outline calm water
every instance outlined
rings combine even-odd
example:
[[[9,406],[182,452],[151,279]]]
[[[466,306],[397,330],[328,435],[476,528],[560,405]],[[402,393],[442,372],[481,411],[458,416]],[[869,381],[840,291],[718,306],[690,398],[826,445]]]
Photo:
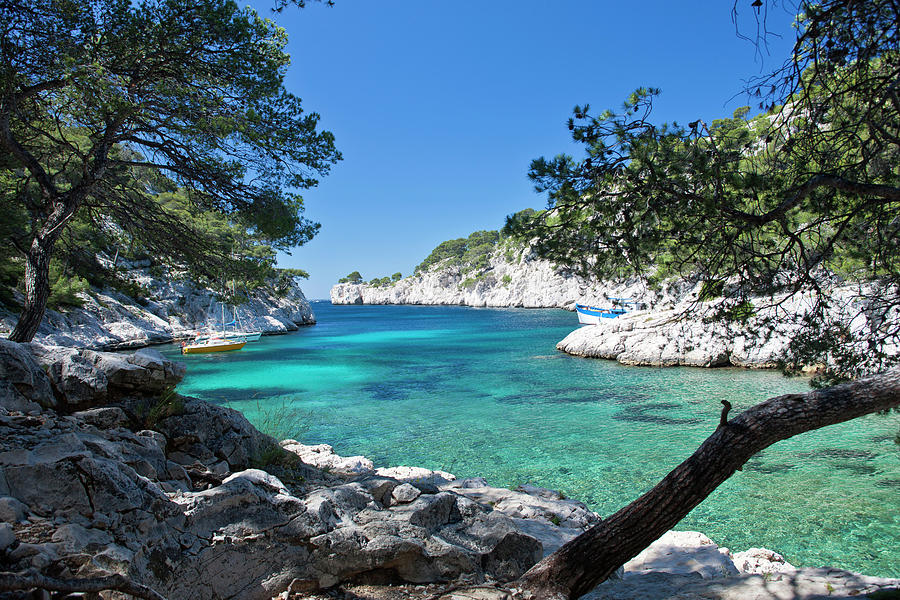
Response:
[[[443,307],[335,306],[313,303],[319,324],[289,335],[267,337],[237,353],[184,357],[189,372],[178,391],[239,409],[253,421],[281,437],[296,437],[306,443],[329,443],[342,455],[366,454],[379,466],[414,465],[450,471],[458,476],[485,476],[493,486],[513,486],[527,482],[556,489],[583,501],[602,515],[610,514],[646,490],[691,453],[718,424],[721,399],[731,400],[737,411],[774,395],[808,389],[805,380],[783,378],[779,373],[724,369],[622,367],[614,362],[570,357],[556,351],[553,345],[575,327],[576,315],[559,310],[483,309]],[[756,457],[681,522],[678,529],[698,529],[734,551],[761,545],[778,551],[797,566],[833,565],[881,576],[900,576],[900,447],[893,443],[900,417],[869,416],[782,442]],[[174,356],[176,347],[163,349]]]

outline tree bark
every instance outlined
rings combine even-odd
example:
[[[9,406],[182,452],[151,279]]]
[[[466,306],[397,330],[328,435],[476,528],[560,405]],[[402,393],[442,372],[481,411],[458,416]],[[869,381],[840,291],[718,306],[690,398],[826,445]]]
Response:
[[[52,248],[53,244],[47,244],[45,240],[34,238],[26,256],[24,277],[25,289],[25,299],[23,308],[15,327],[9,336],[9,340],[22,343],[31,341],[36,333],[42,321],[50,291],[49,271]]]
[[[63,230],[83,201],[85,192],[77,189],[78,193],[72,192],[52,203],[52,210],[40,228],[33,235],[32,241],[25,258],[25,299],[23,309],[16,325],[8,338],[12,341],[22,343],[31,341],[36,333],[42,321],[50,291],[49,270],[53,249]]]
[[[749,409],[718,427],[696,452],[672,471],[649,492],[565,545],[529,570],[516,584],[540,599],[563,599],[576,598],[588,592],[676,524],[755,454],[773,444],[798,434],[845,421],[867,414],[900,406],[900,368],[895,368],[878,375],[825,389],[772,398]]]

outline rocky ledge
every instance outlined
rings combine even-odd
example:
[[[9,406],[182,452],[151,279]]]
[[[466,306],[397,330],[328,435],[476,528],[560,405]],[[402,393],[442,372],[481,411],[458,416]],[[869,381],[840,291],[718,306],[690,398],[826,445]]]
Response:
[[[743,318],[723,319],[719,314],[722,300],[701,302],[698,298],[702,286],[698,284],[676,303],[649,310],[632,312],[613,319],[601,319],[599,324],[579,327],[557,344],[557,349],[573,355],[614,360],[627,365],[672,366],[770,368],[778,367],[792,341],[805,326],[804,319],[814,304],[808,296],[751,299]],[[865,355],[866,347],[863,342],[866,332],[877,329],[883,318],[878,311],[869,311],[857,285],[832,288],[827,318],[839,322],[845,315],[854,315],[846,326],[849,333],[847,344],[858,344],[857,351]],[[900,355],[900,344],[885,342],[879,350],[890,356]],[[866,291],[867,297],[876,297],[871,291]],[[896,309],[893,318],[900,317]]]
[[[0,342],[0,567],[0,598],[32,598],[31,592],[8,591],[40,575],[75,589],[85,580],[121,575],[109,585],[144,585],[172,600],[301,598],[339,595],[342,587],[363,585],[384,592],[386,583],[416,584],[407,597],[422,597],[438,582],[508,581],[516,578],[544,555],[599,520],[584,505],[544,489],[527,486],[514,490],[490,488],[483,479],[456,479],[452,474],[408,467],[377,469],[364,457],[342,458],[325,445],[308,447],[290,439],[280,443],[258,432],[240,413],[172,392],[185,370],[149,348],[130,355]],[[774,553],[760,549],[732,555],[700,534],[670,533],[626,566],[623,579],[602,584],[594,593],[597,598],[639,597],[636,578],[672,576],[690,593],[709,585],[727,587],[738,581],[786,582],[823,596],[828,588],[853,595],[900,584],[838,571],[795,570]],[[745,596],[757,598],[817,597],[796,595]]]
[[[172,270],[154,271],[145,260],[127,266],[125,277],[145,290],[148,296],[139,300],[114,290],[92,288],[89,292],[78,294],[83,306],[48,310],[34,340],[50,346],[82,347],[103,350],[134,348],[190,337],[206,325],[211,309],[217,314],[221,306],[212,290],[202,288],[185,279],[184,275]],[[260,287],[250,293],[248,301],[239,306],[241,320],[248,330],[274,334],[297,330],[298,326],[315,324],[315,317],[308,301],[294,280],[286,280],[283,286]],[[16,323],[18,315],[0,307],[0,334],[8,335]]]

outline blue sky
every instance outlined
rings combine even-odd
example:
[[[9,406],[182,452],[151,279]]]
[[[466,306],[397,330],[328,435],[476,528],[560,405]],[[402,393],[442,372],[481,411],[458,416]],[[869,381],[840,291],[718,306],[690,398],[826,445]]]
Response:
[[[778,66],[793,44],[790,13],[779,11],[768,18],[769,28],[784,35],[770,42],[769,55],[757,56],[753,45],[735,36],[730,0],[698,2],[646,1],[638,2],[495,0],[445,2],[425,0],[336,0],[334,7],[313,3],[303,10],[290,7],[272,19],[287,30],[292,63],[285,82],[288,89],[303,99],[306,110],[321,113],[321,126],[333,132],[344,158],[315,189],[303,191],[307,217],[323,224],[315,240],[279,258],[279,266],[304,268],[311,276],[302,286],[308,298],[325,298],[338,278],[358,269],[366,280],[400,271],[406,276],[441,241],[503,226],[505,216],[527,207],[544,208],[546,199],[534,192],[526,174],[532,158],[581,151],[572,145],[565,125],[574,104],[589,103],[593,109],[616,108],[638,86],[661,87],[655,113],[659,121],[707,119],[727,116],[748,100],[740,93],[747,78]],[[754,32],[749,0],[739,0],[745,20],[741,31]]]

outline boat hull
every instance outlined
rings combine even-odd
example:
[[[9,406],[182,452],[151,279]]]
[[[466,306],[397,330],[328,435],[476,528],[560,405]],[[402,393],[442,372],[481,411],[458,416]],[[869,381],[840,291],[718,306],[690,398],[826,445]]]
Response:
[[[627,312],[624,308],[600,308],[586,305],[576,304],[576,312],[578,316],[579,324],[595,325],[600,323],[602,319],[608,319],[615,318]]]
[[[242,341],[227,341],[223,343],[190,344],[182,347],[182,354],[197,354],[232,351],[241,349],[248,342]]]

